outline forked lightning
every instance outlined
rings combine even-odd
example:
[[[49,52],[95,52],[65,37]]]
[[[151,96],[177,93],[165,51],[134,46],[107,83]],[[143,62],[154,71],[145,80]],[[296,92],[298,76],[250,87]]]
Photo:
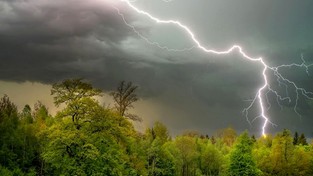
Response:
[[[278,104],[281,106],[280,101],[287,101],[291,104],[292,98],[288,94],[288,88],[293,87],[296,96],[294,109],[296,113],[300,115],[297,110],[298,103],[300,94],[308,99],[313,100],[313,93],[305,90],[304,88],[298,86],[295,82],[288,79],[283,76],[279,71],[279,70],[283,68],[294,67],[304,68],[307,74],[309,73],[309,69],[313,64],[307,64],[303,58],[303,56],[301,56],[302,63],[300,64],[295,63],[289,64],[285,64],[273,67],[266,64],[262,57],[251,57],[244,51],[242,47],[238,45],[234,45],[228,49],[219,51],[206,48],[200,42],[190,28],[179,21],[173,20],[166,20],[160,19],[145,11],[138,8],[132,4],[130,0],[119,0],[123,2],[131,9],[135,12],[142,15],[159,24],[170,24],[175,25],[185,31],[188,36],[190,37],[194,44],[194,47],[179,50],[175,49],[171,49],[165,46],[162,46],[156,42],[152,42],[137,31],[135,27],[126,21],[124,15],[115,7],[119,14],[122,18],[125,24],[131,28],[136,34],[150,44],[155,45],[160,48],[165,49],[171,51],[182,51],[189,50],[195,47],[207,53],[222,55],[228,54],[234,51],[239,52],[243,58],[253,61],[257,62],[263,66],[262,72],[263,78],[263,85],[258,89],[256,94],[248,107],[243,110],[243,114],[244,113],[249,123],[248,114],[249,111],[256,102],[258,102],[260,110],[260,114],[256,118],[260,117],[264,119],[264,122],[262,126],[262,134],[265,138],[266,134],[266,128],[269,123],[274,125],[269,119],[265,113],[265,112],[270,106],[268,99],[267,100],[268,93],[272,93],[276,95]],[[272,88],[269,82],[268,75],[270,71],[276,78],[277,82],[281,85],[285,86],[286,90],[285,95]],[[266,104],[268,106],[266,109]]]

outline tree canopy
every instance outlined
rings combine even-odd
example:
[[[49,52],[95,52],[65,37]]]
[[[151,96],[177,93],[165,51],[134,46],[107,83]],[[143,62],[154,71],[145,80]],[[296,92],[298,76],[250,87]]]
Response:
[[[237,132],[231,127],[220,130],[213,134],[202,134],[196,131],[189,130],[181,135],[171,136],[167,126],[161,122],[156,122],[142,132],[135,129],[132,119],[126,117],[129,109],[138,98],[134,91],[138,88],[130,83],[121,83],[117,91],[112,94],[116,101],[115,110],[101,105],[95,97],[102,94],[101,90],[94,88],[91,84],[80,79],[70,79],[53,85],[51,92],[54,98],[55,105],[61,107],[55,115],[51,115],[48,108],[39,101],[33,105],[25,105],[20,111],[7,95],[0,98],[0,175],[9,176],[38,176],[61,175],[68,176],[72,175],[89,176],[105,175],[110,176],[192,176],[259,175],[270,176],[274,175],[281,176],[295,175],[304,176],[313,175],[313,147],[302,133],[292,136],[290,131],[286,129],[276,134],[269,134],[266,138],[251,136],[246,132],[241,133],[237,138]]]

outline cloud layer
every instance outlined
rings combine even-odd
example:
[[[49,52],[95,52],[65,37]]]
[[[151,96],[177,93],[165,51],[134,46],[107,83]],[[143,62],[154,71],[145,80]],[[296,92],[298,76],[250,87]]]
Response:
[[[176,48],[189,47],[193,45],[183,32],[174,26],[158,26],[145,18],[137,15],[121,3],[109,0],[95,0],[91,1],[75,0],[1,0],[0,7],[0,79],[6,81],[14,81],[18,82],[31,81],[40,82],[49,84],[66,78],[81,77],[91,80],[94,85],[108,91],[112,90],[119,81],[124,80],[132,81],[140,86],[140,94],[143,103],[139,103],[136,112],[149,122],[156,120],[165,121],[174,132],[187,128],[193,128],[205,132],[210,133],[219,128],[223,128],[231,125],[239,130],[249,128],[254,132],[258,132],[261,121],[257,121],[250,127],[240,112],[248,104],[246,100],[253,98],[256,92],[256,88],[261,84],[260,66],[246,61],[236,53],[226,56],[205,55],[196,49],[189,52],[169,52],[148,44],[143,41],[125,24],[112,5],[117,6],[125,16],[128,22],[135,25],[144,36],[161,44]],[[269,1],[220,1],[216,0],[191,2],[186,0],[167,3],[160,1],[141,1],[135,2],[139,7],[149,10],[154,14],[166,18],[176,18],[191,26],[203,43],[214,48],[224,48],[236,43],[242,44],[252,55],[263,55],[268,63],[274,65],[295,62],[300,63],[301,52],[308,63],[313,61],[312,41],[313,37],[312,11],[313,3],[309,0],[298,2],[289,0]],[[306,100],[300,102],[299,110],[303,115],[302,122],[292,111],[292,105],[286,105],[286,111],[280,111],[275,103],[275,99],[270,99],[273,108],[268,112],[275,123],[280,124],[278,128],[269,128],[269,131],[277,131],[284,128],[306,132],[310,136],[313,132],[309,126],[302,128],[306,124],[312,124],[312,108]],[[301,70],[288,71],[284,72],[288,78],[295,80],[303,87],[313,90],[312,77],[308,76]],[[257,108],[250,113],[254,114]]]

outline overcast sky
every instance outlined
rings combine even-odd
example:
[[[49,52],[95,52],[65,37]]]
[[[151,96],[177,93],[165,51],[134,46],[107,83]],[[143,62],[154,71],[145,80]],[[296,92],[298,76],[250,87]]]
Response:
[[[137,14],[124,3],[116,0],[0,0],[0,94],[9,94],[21,107],[25,103],[33,103],[38,95],[38,100],[43,100],[54,110],[49,92],[49,85],[67,78],[83,77],[94,85],[108,92],[115,88],[118,82],[122,80],[131,81],[140,86],[138,93],[141,99],[136,105],[135,112],[145,120],[140,126],[145,127],[151,125],[155,120],[159,120],[168,126],[172,134],[177,134],[186,129],[191,129],[210,134],[219,129],[231,126],[239,131],[247,129],[258,136],[261,131],[262,119],[257,119],[250,125],[242,113],[243,109],[249,105],[248,100],[253,98],[262,84],[262,65],[246,60],[236,52],[227,55],[219,56],[204,53],[198,49],[179,52],[168,51],[148,43],[127,26],[114,7],[118,8],[129,24],[133,25],[140,35],[151,41],[170,48],[180,50],[194,45],[187,34],[175,25],[160,25],[141,15]],[[215,49],[225,49],[235,44],[241,45],[248,54],[255,57],[263,57],[266,63],[271,66],[294,63],[301,64],[301,54],[308,64],[313,63],[313,0],[296,1],[292,0],[222,0],[175,0],[168,2],[160,0],[136,0],[133,5],[163,19],[177,19],[189,27],[204,46]],[[299,117],[293,110],[295,102],[290,103],[282,102],[283,108],[279,107],[273,94],[267,94],[272,107],[266,112],[276,127],[268,126],[267,131],[273,133],[287,128],[313,137],[313,103],[302,96],[299,97],[298,107]],[[313,67],[308,71],[309,75],[302,69],[292,67],[281,70],[284,76],[309,91],[313,91]],[[251,109],[250,121],[258,114],[258,104]],[[294,90],[290,87],[289,94],[294,101]],[[275,79],[271,79],[274,88],[276,86]],[[111,103],[106,97],[107,104]]]

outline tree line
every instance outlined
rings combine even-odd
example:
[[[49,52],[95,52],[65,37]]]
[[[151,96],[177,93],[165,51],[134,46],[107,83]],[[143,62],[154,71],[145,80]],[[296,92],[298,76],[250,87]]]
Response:
[[[32,107],[26,104],[22,111],[18,111],[17,106],[5,95],[0,100],[0,175],[9,176],[61,175],[68,176],[74,175],[83,176],[87,175],[98,176],[140,176],[216,176],[220,175],[241,176],[273,175],[282,176],[296,175],[301,176],[313,175],[313,144],[308,144],[304,134],[300,135],[296,132],[293,136],[288,129],[271,136],[257,138],[249,135],[246,131],[240,134],[230,127],[220,130],[211,136],[203,135],[194,131],[187,131],[174,138],[170,136],[167,127],[160,122],[155,122],[151,128],[147,128],[144,133],[136,131],[132,123],[133,119],[140,122],[141,118],[127,112],[138,99],[136,92],[137,87],[130,82],[121,82],[116,90],[110,93],[115,103],[114,108],[105,107],[98,102],[96,97],[101,96],[102,92],[81,79],[69,79],[52,86],[51,94],[54,98],[55,105],[64,107],[54,116],[50,115],[48,108],[43,104],[38,102]]]

